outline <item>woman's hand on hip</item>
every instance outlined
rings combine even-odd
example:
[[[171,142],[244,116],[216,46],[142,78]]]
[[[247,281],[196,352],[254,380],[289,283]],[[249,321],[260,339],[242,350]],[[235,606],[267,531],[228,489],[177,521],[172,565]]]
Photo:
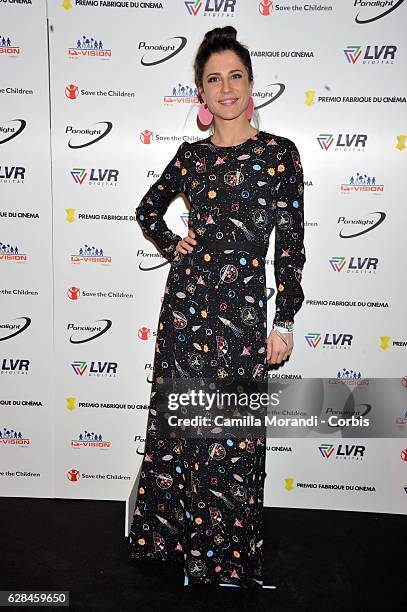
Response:
[[[267,341],[267,360],[270,365],[277,364],[281,364],[291,353],[293,349],[293,333],[283,333],[272,330],[269,335]]]
[[[190,228],[188,231],[188,235],[186,237],[179,241],[176,247],[176,251],[177,251],[184,254],[188,252],[192,252],[193,250],[193,246],[197,244],[197,242],[195,239],[195,235],[194,231]]]

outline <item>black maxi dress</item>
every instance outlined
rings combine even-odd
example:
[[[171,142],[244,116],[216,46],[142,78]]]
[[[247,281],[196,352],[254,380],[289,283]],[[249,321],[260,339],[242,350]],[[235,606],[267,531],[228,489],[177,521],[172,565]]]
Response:
[[[247,588],[263,586],[263,505],[266,446],[266,436],[226,436],[222,439],[170,437],[157,432],[157,408],[153,400],[163,379],[201,376],[213,380],[242,379],[265,380],[267,376],[266,344],[267,340],[267,305],[264,249],[268,246],[271,230],[275,228],[274,268],[276,284],[276,304],[274,324],[282,326],[292,322],[304,299],[301,282],[304,259],[303,173],[299,153],[293,141],[271,133],[260,131],[239,145],[222,147],[213,144],[210,137],[191,143],[184,141],[157,181],[151,186],[136,209],[136,216],[146,237],[151,238],[171,264],[168,275],[158,324],[144,456],[140,469],[137,496],[127,548],[132,559],[179,560],[190,583],[232,584]],[[163,217],[172,199],[183,192],[190,203],[189,223],[199,243],[191,254],[180,254],[174,250],[180,238],[168,228]]]

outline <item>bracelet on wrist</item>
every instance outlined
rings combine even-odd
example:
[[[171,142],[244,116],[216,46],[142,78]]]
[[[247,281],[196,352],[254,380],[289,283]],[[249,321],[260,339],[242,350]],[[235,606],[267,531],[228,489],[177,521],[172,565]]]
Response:
[[[288,322],[284,324],[280,324],[280,322],[277,324],[273,324],[273,329],[280,332],[281,333],[293,333],[293,324],[289,322]]]

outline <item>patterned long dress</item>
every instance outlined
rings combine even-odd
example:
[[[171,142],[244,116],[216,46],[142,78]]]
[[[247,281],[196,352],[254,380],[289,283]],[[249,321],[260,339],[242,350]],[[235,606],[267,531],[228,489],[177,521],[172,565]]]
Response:
[[[227,583],[245,587],[261,587],[263,583],[263,504],[266,445],[265,435],[239,437],[227,434],[223,438],[162,436],[157,430],[158,409],[154,400],[163,380],[200,377],[210,380],[265,380],[267,376],[266,344],[267,340],[267,320],[265,258],[271,232],[275,228],[274,270],[277,290],[274,323],[282,326],[292,322],[304,299],[301,282],[304,263],[303,172],[298,150],[292,140],[259,130],[256,135],[235,146],[221,147],[212,143],[210,137],[193,143],[183,142],[159,178],[146,193],[137,208],[136,216],[146,237],[152,238],[170,264],[158,325],[144,458],[140,469],[137,498],[127,548],[132,559],[172,559],[181,562],[190,583]],[[174,249],[181,238],[168,228],[163,217],[172,199],[183,192],[190,202],[189,224],[194,230],[198,244],[190,254],[177,253]]]

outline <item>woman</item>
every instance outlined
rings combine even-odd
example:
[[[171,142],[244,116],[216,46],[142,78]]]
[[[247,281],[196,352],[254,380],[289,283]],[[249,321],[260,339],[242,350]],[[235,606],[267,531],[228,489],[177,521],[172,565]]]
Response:
[[[160,314],[154,363],[153,380],[144,458],[140,471],[138,494],[128,546],[132,559],[146,558],[179,560],[183,565],[186,582],[193,583],[262,587],[263,504],[266,436],[248,434],[240,437],[228,431],[215,441],[212,437],[173,437],[158,433],[160,387],[165,380],[250,381],[267,381],[267,364],[281,364],[293,351],[293,317],[302,305],[301,273],[305,262],[303,210],[303,176],[299,153],[294,143],[286,138],[255,129],[251,124],[253,76],[249,50],[236,40],[236,29],[228,26],[207,32],[198,50],[194,63],[195,77],[201,100],[199,118],[203,124],[213,123],[213,135],[193,143],[183,142],[157,182],[148,190],[137,208],[136,216],[145,235],[153,240],[171,264]],[[267,338],[267,312],[265,278],[265,259],[271,231],[275,227],[275,246],[276,308],[272,331]],[[190,202],[190,228],[185,238],[175,235],[162,219],[172,199],[183,192]]]

